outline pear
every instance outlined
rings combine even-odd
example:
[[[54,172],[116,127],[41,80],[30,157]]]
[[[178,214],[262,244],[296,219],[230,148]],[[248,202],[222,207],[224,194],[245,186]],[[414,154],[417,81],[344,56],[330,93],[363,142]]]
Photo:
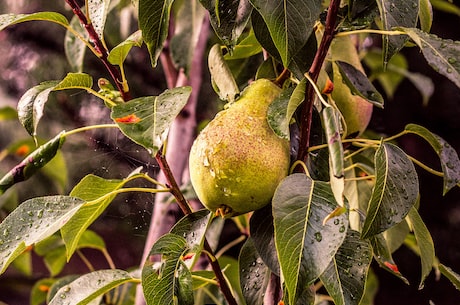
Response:
[[[199,199],[206,208],[224,217],[232,217],[262,208],[270,202],[276,188],[281,180],[287,176],[290,162],[289,141],[278,137],[269,126],[267,120],[267,112],[269,104],[282,92],[279,87],[267,79],[260,79],[250,84],[242,93],[240,97],[226,109],[218,113],[215,117],[201,132],[193,143],[189,158],[189,163],[191,182]]]

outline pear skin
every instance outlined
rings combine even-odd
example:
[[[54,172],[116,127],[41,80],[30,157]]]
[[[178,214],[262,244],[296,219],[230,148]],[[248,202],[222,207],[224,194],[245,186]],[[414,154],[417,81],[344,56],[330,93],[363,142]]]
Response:
[[[191,182],[199,199],[206,208],[224,217],[230,217],[246,213],[261,208],[269,203],[279,182],[288,174],[290,158],[289,151],[289,141],[278,137],[269,126],[267,120],[267,109],[271,102],[280,94],[281,90],[278,86],[266,79],[260,79],[250,84],[242,93],[239,99],[224,110],[218,113],[212,121],[203,129],[194,142],[191,149],[189,160]]]

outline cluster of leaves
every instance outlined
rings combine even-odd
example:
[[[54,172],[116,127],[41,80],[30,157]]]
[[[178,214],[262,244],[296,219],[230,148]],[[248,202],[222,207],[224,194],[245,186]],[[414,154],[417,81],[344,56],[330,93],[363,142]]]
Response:
[[[20,122],[37,143],[37,128],[50,93],[61,90],[81,89],[101,99],[110,109],[114,124],[90,126],[62,133],[37,148],[0,180],[0,193],[51,164],[68,136],[92,128],[117,128],[131,140],[147,149],[154,156],[161,154],[168,128],[191,95],[191,87],[168,89],[159,95],[129,99],[129,88],[123,66],[131,48],[146,45],[154,68],[170,32],[170,16],[174,15],[174,34],[169,43],[174,64],[186,71],[190,70],[197,34],[207,16],[223,46],[212,49],[209,58],[212,80],[221,98],[231,101],[239,94],[238,86],[249,79],[239,67],[251,62],[259,63],[250,77],[281,79],[289,72],[283,93],[272,105],[268,114],[269,123],[279,136],[289,138],[292,120],[302,124],[297,115],[308,102],[310,87],[318,94],[311,119],[312,128],[308,163],[296,162],[306,173],[293,173],[280,183],[270,205],[249,215],[240,216],[234,219],[246,238],[238,260],[213,254],[223,223],[204,210],[189,213],[153,245],[149,256],[161,258],[155,262],[147,261],[140,274],[117,269],[99,270],[81,276],[47,279],[37,283],[32,304],[38,304],[47,299],[50,304],[131,303],[130,294],[108,293],[113,289],[133,292],[136,284],[142,285],[147,304],[189,304],[209,302],[221,303],[262,304],[267,291],[278,286],[285,304],[314,304],[318,286],[324,286],[334,304],[370,304],[372,274],[369,266],[373,259],[383,268],[406,282],[391,254],[404,244],[420,254],[422,269],[420,288],[432,269],[443,274],[459,289],[460,276],[437,260],[431,236],[418,212],[419,186],[414,163],[444,178],[444,194],[460,183],[460,162],[456,151],[440,137],[421,126],[410,124],[398,135],[382,139],[359,138],[346,139],[346,127],[331,95],[320,93],[326,81],[338,72],[345,83],[350,100],[357,95],[379,107],[383,107],[383,97],[355,63],[332,48],[319,42],[329,36],[333,42],[348,41],[351,34],[362,35],[379,34],[382,38],[380,65],[371,54],[365,60],[389,96],[403,75],[422,87],[427,80],[409,73],[397,53],[406,45],[416,45],[432,67],[460,87],[460,43],[428,34],[431,24],[431,5],[429,1],[350,1],[340,8],[339,1],[330,1],[328,11],[320,1],[241,0],[237,1],[186,0],[180,1],[138,1],[139,30],[108,52],[104,39],[104,28],[108,12],[114,7],[109,0],[87,0],[84,11],[68,0],[76,15],[71,21],[56,12],[0,15],[0,29],[27,21],[43,20],[59,24],[67,30],[65,44],[67,57],[75,70],[59,81],[46,81],[28,90],[19,101],[17,111]],[[24,201],[0,223],[0,272],[28,256],[31,248],[45,259],[53,276],[59,274],[65,264],[79,248],[90,247],[106,253],[104,242],[88,228],[103,212],[118,194],[126,192],[178,192],[171,186],[164,185],[138,170],[122,180],[107,180],[90,174],[82,179],[68,195],[40,197]],[[429,169],[394,144],[395,139],[407,134],[415,134],[425,139],[439,156],[442,172]],[[92,76],[82,72],[84,55],[87,48],[103,61],[116,82],[116,90],[103,79],[96,91]],[[203,252],[224,267],[224,275],[196,268],[198,259]],[[135,188],[124,186],[135,179],[144,179],[156,187]],[[217,291],[223,280],[232,288],[233,295]],[[311,74],[314,64],[322,67],[317,74]],[[19,151],[16,143],[8,151],[13,153]]]

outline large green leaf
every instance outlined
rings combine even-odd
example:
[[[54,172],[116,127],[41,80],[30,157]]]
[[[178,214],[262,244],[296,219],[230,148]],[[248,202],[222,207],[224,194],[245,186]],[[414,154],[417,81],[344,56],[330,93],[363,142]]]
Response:
[[[398,26],[407,27],[416,27],[418,16],[419,0],[405,1],[398,1],[378,0],[377,3],[379,7],[382,24],[384,30],[393,30],[393,28]],[[406,35],[383,35],[383,45],[384,55],[383,60],[385,66],[394,54],[395,54],[401,50],[407,40]]]
[[[252,8],[248,0],[234,0],[230,1],[220,0],[200,0],[200,2],[209,12],[211,23],[215,32],[225,45],[232,49],[245,28],[251,14]]]
[[[340,305],[344,304],[351,305],[358,305],[364,293],[365,284],[370,264],[372,260],[372,251],[370,243],[368,241],[360,239],[358,231],[348,230],[347,235],[343,243],[337,252],[331,263],[320,278],[325,287],[334,300],[335,305]]]
[[[443,39],[433,34],[429,34],[415,28],[399,28],[402,30],[418,45],[429,65],[437,72],[448,78],[450,80],[458,87],[460,87],[460,60],[458,56],[460,53],[460,43],[457,41],[453,41],[449,39]]]
[[[71,89],[84,89],[86,90],[91,88],[93,84],[92,78],[90,75],[82,73],[68,73],[64,79],[60,81],[50,81],[44,82],[28,90],[21,98],[18,103],[18,116],[21,123],[25,128],[29,134],[35,137],[38,124],[43,115],[46,102],[48,101],[49,95],[52,91]]]
[[[69,260],[72,255],[77,248],[80,239],[85,231],[105,210],[115,197],[115,195],[111,195],[107,196],[109,193],[121,188],[126,182],[126,180],[108,180],[92,175],[87,175],[77,184],[71,192],[70,195],[80,198],[86,201],[98,201],[91,204],[83,206],[67,224],[61,228],[61,234],[67,249],[67,259]]]
[[[84,201],[78,198],[66,196],[49,196],[47,197],[39,197],[27,200],[20,205],[4,219],[0,226],[0,273],[3,273],[11,262],[30,246],[48,237],[65,225],[70,218],[80,209]]]
[[[269,268],[264,263],[257,251],[251,238],[248,238],[240,252],[239,259],[240,275],[239,277],[243,295],[247,304],[256,305],[262,305],[264,301],[264,297],[270,276],[271,272]]]
[[[11,25],[20,23],[28,21],[48,21],[59,24],[65,27],[69,26],[68,25],[68,20],[63,15],[56,12],[37,12],[39,13],[25,14],[4,14],[0,15],[0,31]]]
[[[433,267],[435,260],[435,251],[433,241],[430,233],[415,207],[412,207],[408,215],[408,217],[411,223],[420,253],[422,269],[421,274],[421,280],[419,285],[419,289],[422,289],[424,285],[424,281],[431,271]]]
[[[159,238],[152,248],[149,257],[159,254],[161,255],[161,261],[157,263],[147,260],[142,270],[142,285],[146,301],[148,305],[170,305],[177,304],[190,305],[194,304],[192,288],[192,280],[190,271],[185,265],[183,261],[183,257],[187,252],[187,242],[184,237],[169,233]]]
[[[171,7],[174,0],[160,0],[156,1],[148,0],[138,0],[138,18],[139,28],[142,32],[143,39],[147,46],[151,57],[151,63],[154,68],[157,64],[157,61],[162,49],[168,34],[170,15]]]
[[[348,216],[344,214],[334,217],[323,225],[323,220],[335,210],[338,206],[334,198],[330,185],[324,182],[315,181],[303,174],[293,174],[282,181],[275,192],[273,199],[273,210],[275,237],[275,241],[281,268],[281,272],[289,295],[289,303],[294,305],[299,296],[298,292],[312,283],[325,271],[345,238],[348,225]]]
[[[281,0],[250,0],[256,10],[260,13],[268,28],[271,37],[280,55],[281,60],[285,67],[288,67],[292,59],[306,43],[311,34],[315,24],[319,18],[319,15],[322,10],[322,1],[316,0],[299,0],[295,1]]]
[[[126,283],[139,281],[126,271],[115,269],[111,269],[109,270],[99,270],[84,275],[65,285],[58,290],[52,300],[47,304],[51,305],[74,304],[87,304],[114,288]]]
[[[418,177],[413,164],[405,153],[395,145],[388,143],[382,143],[375,154],[375,184],[369,204],[366,217],[362,231],[362,237],[367,238],[382,232],[403,220],[417,200],[419,190]]]
[[[39,147],[25,158],[22,162],[17,165],[12,169],[4,176],[0,180],[0,195],[4,193],[5,191],[16,183],[24,181],[28,179],[33,175],[40,169],[50,162],[54,158],[56,154],[63,144],[65,140],[65,134],[66,133],[62,132],[55,137]]]
[[[418,135],[426,140],[433,148],[437,154],[440,160],[442,170],[444,174],[443,181],[444,179],[444,185],[443,194],[445,194],[451,189],[460,183],[460,162],[459,157],[455,149],[443,139],[437,135],[432,133],[424,127],[414,124],[408,124],[405,128],[405,130]]]
[[[165,132],[178,114],[185,105],[191,92],[191,87],[178,87],[164,92],[158,96],[141,97],[113,107],[111,117],[118,125],[121,131],[129,138],[138,144],[146,148],[154,156],[162,145],[165,138]]]

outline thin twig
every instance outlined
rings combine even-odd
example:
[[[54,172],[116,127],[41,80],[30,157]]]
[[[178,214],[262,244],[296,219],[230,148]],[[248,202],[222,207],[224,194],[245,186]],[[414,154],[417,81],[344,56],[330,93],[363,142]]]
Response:
[[[325,30],[319,47],[317,51],[313,62],[308,72],[309,75],[314,82],[316,82],[327,54],[335,33],[335,27],[340,1],[341,0],[331,0],[328,10],[326,21]],[[301,113],[301,129],[299,153],[298,154],[297,159],[306,162],[308,155],[309,140],[311,132],[311,125],[315,95],[314,87],[309,84],[306,93],[306,98]]]
[[[108,61],[108,51],[105,46],[103,42],[98,35],[93,26],[91,22],[89,22],[85,14],[81,10],[79,4],[74,0],[65,0],[66,2],[71,8],[74,14],[79,18],[80,22],[87,32],[90,40],[93,44],[98,57],[104,65],[114,81],[117,88],[121,94],[124,101],[127,101],[131,99],[130,94],[123,89],[123,79],[119,70],[113,65]]]

